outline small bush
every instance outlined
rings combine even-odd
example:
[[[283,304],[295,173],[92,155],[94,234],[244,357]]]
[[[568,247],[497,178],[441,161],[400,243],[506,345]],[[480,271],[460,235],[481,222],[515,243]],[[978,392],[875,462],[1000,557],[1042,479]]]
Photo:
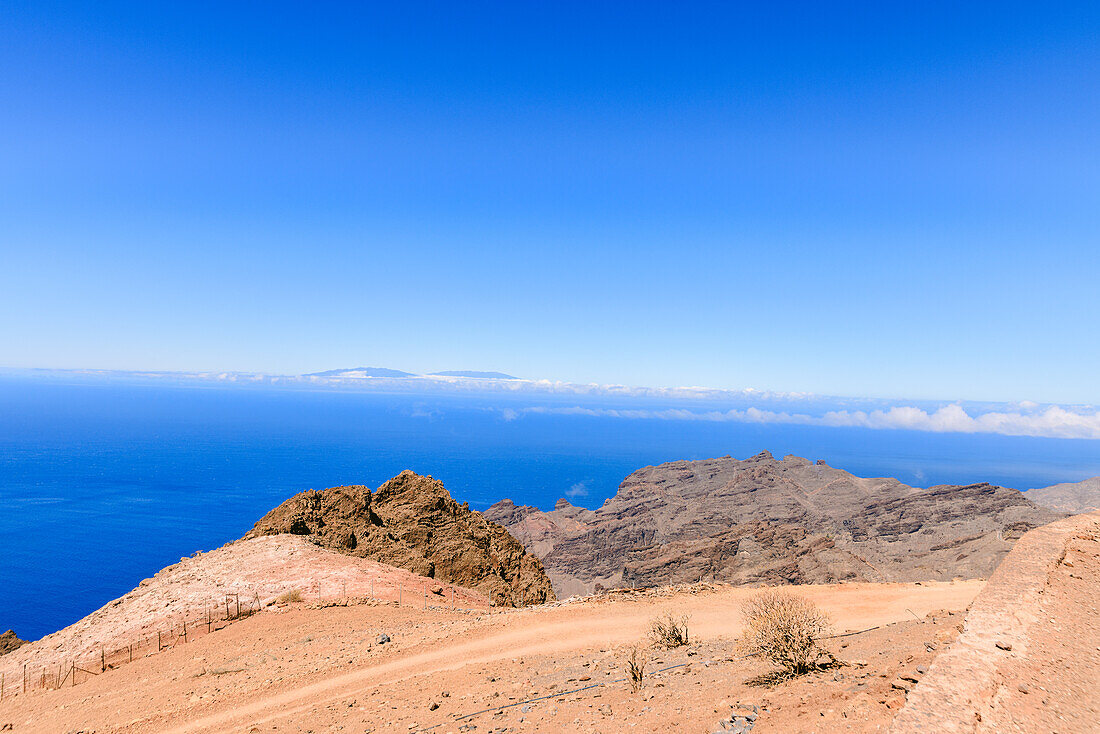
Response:
[[[793,677],[807,673],[822,666],[823,662],[835,664],[837,660],[820,645],[820,640],[829,633],[831,626],[828,616],[811,602],[804,598],[780,591],[763,591],[741,605],[746,628],[740,645],[746,654],[759,656],[771,661],[779,670],[778,679]]]
[[[659,645],[670,649],[688,644],[688,624],[689,617],[686,615],[678,617],[670,613],[651,621],[650,625],[649,636],[654,645]]]
[[[635,645],[630,648],[630,652],[626,662],[626,668],[631,685],[632,691],[636,693],[640,690],[645,673],[645,667],[648,661],[645,649],[639,645]]]
[[[276,599],[277,603],[283,604],[294,603],[298,603],[302,601],[302,596],[300,590],[296,589],[291,589],[278,596]]]

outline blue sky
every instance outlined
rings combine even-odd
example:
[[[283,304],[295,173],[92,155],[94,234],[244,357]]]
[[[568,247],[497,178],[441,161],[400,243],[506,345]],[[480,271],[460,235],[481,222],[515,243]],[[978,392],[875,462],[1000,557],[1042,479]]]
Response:
[[[785,4],[507,3],[366,5],[29,3],[0,4],[0,366],[242,370],[291,373],[376,364],[414,371],[481,369],[579,382],[740,387],[893,397],[1100,403],[1100,108],[1100,6],[1093,4]]]

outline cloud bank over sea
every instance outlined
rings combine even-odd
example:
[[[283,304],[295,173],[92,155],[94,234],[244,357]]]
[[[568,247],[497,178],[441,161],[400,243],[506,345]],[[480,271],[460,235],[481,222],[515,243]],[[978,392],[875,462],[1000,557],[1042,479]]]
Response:
[[[47,379],[142,382],[339,391],[480,396],[502,420],[513,421],[539,415],[562,415],[644,420],[733,422],[749,424],[777,424],[950,433],[985,434],[1072,439],[1100,439],[1100,408],[1088,405],[1043,405],[1032,402],[984,403],[961,401],[916,401],[815,395],[810,393],[766,391],[749,388],[737,390],[703,387],[642,387],[611,384],[583,384],[549,380],[503,379],[436,374],[395,377],[364,376],[362,370],[333,371],[310,375],[276,375],[234,372],[155,372],[92,370],[5,370],[0,374]],[[495,395],[501,404],[492,405]]]
[[[921,431],[943,433],[989,433],[1003,435],[1060,438],[1100,439],[1100,412],[1080,413],[1058,406],[1049,406],[1031,413],[995,411],[971,414],[958,403],[944,406],[931,412],[918,407],[902,405],[868,411],[831,410],[821,415],[767,410],[757,408],[699,411],[684,409],[666,409],[662,410],[535,406],[519,410],[505,409],[501,412],[507,420],[514,420],[525,414],[581,415],[641,420],[648,419],[802,425]]]

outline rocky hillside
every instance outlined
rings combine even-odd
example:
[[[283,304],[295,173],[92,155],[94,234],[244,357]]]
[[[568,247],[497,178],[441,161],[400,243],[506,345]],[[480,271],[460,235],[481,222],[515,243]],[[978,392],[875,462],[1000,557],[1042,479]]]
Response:
[[[601,587],[644,586],[714,579],[736,583],[810,583],[849,580],[878,581],[948,580],[954,577],[987,577],[1016,539],[1031,528],[1056,520],[1064,515],[1038,506],[1016,490],[984,484],[914,488],[890,478],[864,478],[792,455],[779,461],[766,451],[743,462],[730,458],[674,462],[635,471],[621,484],[616,495],[595,511],[574,507],[562,499],[550,513],[504,500],[485,512],[486,517],[501,524],[541,558],[559,596],[592,591]]]
[[[1043,488],[1028,490],[1025,496],[1037,504],[1054,510],[1076,514],[1100,510],[1100,476],[1073,483],[1062,483]]]
[[[537,604],[555,599],[542,563],[501,526],[453,500],[441,482],[406,470],[373,492],[366,486],[341,486],[318,491],[310,490],[295,495],[260,519],[245,538],[287,533],[304,536],[324,547],[350,555],[370,559],[480,591],[490,596],[496,605],[513,606]]]
[[[13,630],[8,630],[0,634],[0,656],[13,651],[26,644],[27,641],[20,639]]]

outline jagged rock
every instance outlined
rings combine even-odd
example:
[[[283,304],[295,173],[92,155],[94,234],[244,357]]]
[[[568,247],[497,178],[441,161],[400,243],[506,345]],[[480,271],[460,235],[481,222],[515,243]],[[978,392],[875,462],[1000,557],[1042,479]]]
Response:
[[[499,525],[453,500],[441,482],[406,470],[374,491],[360,485],[335,487],[321,491],[309,490],[295,495],[260,519],[244,538],[287,533],[303,535],[322,546],[346,554],[371,559],[486,593],[498,606],[519,606],[553,601],[554,593],[540,561]]]
[[[27,644],[27,641],[21,639],[10,629],[0,634],[0,656],[15,650],[23,645]]]
[[[613,587],[647,586],[715,580],[741,584],[826,583],[841,581],[894,581],[949,580],[954,577],[987,577],[1016,539],[1029,529],[1061,518],[1063,514],[1039,507],[1016,490],[985,484],[913,488],[891,478],[861,478],[823,463],[792,456],[779,460],[764,452],[744,461],[727,458],[675,462],[639,469],[624,480],[616,494],[595,511],[575,507],[562,499],[550,513],[504,500],[488,509],[484,516],[505,526],[521,542],[542,559],[559,597]]]

